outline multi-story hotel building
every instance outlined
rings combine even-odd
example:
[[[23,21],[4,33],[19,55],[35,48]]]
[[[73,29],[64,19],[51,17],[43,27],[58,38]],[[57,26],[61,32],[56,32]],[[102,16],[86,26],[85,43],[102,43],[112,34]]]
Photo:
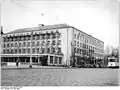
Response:
[[[90,35],[87,34],[82,31],[77,29],[74,27],[64,24],[59,24],[57,25],[47,25],[49,26],[40,25],[37,27],[20,29],[12,31],[13,32],[4,33],[2,36],[2,52],[1,57],[2,62],[16,62],[18,59],[20,62],[24,62],[28,63],[30,62],[34,63],[38,63],[42,65],[78,65],[82,63],[80,62],[84,62],[86,64],[97,64],[99,59],[103,59],[104,47],[104,42],[95,38]]]

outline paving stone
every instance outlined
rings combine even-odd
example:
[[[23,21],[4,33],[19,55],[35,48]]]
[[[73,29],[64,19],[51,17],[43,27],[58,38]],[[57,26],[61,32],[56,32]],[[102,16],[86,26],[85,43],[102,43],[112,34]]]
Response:
[[[50,68],[46,69],[45,67],[43,68],[26,69],[12,69],[14,68],[8,69],[1,69],[1,85],[4,86],[37,86],[118,86],[119,82],[117,81],[119,80],[118,77],[119,69],[93,69],[95,68],[87,69],[81,69],[83,68],[75,69],[66,69],[61,68],[57,69],[53,68]]]

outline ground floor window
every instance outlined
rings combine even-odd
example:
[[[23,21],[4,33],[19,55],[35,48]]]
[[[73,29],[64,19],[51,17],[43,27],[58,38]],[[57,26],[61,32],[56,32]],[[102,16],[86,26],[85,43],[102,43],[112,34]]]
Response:
[[[55,64],[57,64],[58,58],[59,57],[55,57]]]
[[[7,57],[9,58],[4,58],[5,61],[10,62],[15,62],[15,59],[17,58]]]
[[[26,60],[26,62],[30,62],[30,59],[29,56]]]
[[[62,57],[59,57],[59,64],[62,64]]]
[[[50,56],[50,63],[53,64],[53,56]]]

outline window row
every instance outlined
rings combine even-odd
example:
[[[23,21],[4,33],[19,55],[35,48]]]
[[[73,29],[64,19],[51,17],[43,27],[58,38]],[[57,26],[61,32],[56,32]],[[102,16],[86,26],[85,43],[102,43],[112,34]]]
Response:
[[[61,53],[61,48],[32,48],[32,52],[33,54],[38,53],[56,53],[61,54],[62,52]],[[30,55],[31,51],[30,48],[26,49],[5,49],[3,50],[3,54],[21,54],[24,53],[22,54],[29,53]]]
[[[91,46],[84,43],[82,43],[78,41],[76,41],[78,42],[74,41],[74,46],[84,48],[89,49],[93,49],[95,48]]]
[[[91,38],[86,37],[84,34],[77,34],[79,35],[75,34],[74,33],[74,38],[75,40],[79,40],[84,42],[87,43],[100,47],[104,46],[103,45],[101,41]]]
[[[18,41],[22,41],[31,40],[31,36],[33,40],[38,40],[49,39],[53,39],[60,38],[61,37],[61,33],[57,32],[59,33],[49,33],[41,34],[37,34],[30,36],[32,35],[20,36],[8,37],[4,37],[3,40],[5,42]]]
[[[94,50],[90,50],[88,51],[83,49],[75,48],[74,49],[74,53],[77,53],[85,55],[94,54]]]
[[[99,53],[95,53],[94,50],[89,50],[89,51],[77,48],[74,48],[74,53],[80,54],[84,56],[90,56],[88,57],[92,56],[99,57],[103,57],[103,55]]]
[[[62,64],[62,57],[56,57],[50,56],[50,64]]]
[[[81,48],[94,50],[97,52],[99,52],[103,53],[103,50],[95,47],[93,47],[84,43],[82,43],[78,41],[76,41],[78,42],[74,41],[74,45],[77,47],[81,47]]]
[[[47,41],[37,42],[32,42],[32,46],[43,46],[56,45],[61,45],[61,40],[56,40],[58,41],[54,40],[53,41],[49,41],[45,42]],[[21,47],[30,46],[31,42],[25,42],[21,43],[8,43],[3,45],[4,48],[11,47],[19,47],[17,46]]]

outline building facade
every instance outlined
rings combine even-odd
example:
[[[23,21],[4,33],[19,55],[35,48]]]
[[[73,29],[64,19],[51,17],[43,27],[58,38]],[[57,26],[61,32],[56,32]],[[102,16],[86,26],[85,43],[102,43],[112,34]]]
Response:
[[[103,59],[104,47],[104,42],[93,37],[92,36],[85,33],[84,32],[73,27],[65,24],[60,24],[56,25],[50,25],[46,26],[42,25],[37,27],[31,28],[27,28],[15,30],[11,32],[3,34],[2,37],[2,51],[1,58],[2,62],[15,62],[18,60],[22,63],[38,63],[42,65],[63,65],[72,66],[72,65],[76,66],[82,64],[84,61],[84,64],[97,64],[99,60],[99,59]]]

